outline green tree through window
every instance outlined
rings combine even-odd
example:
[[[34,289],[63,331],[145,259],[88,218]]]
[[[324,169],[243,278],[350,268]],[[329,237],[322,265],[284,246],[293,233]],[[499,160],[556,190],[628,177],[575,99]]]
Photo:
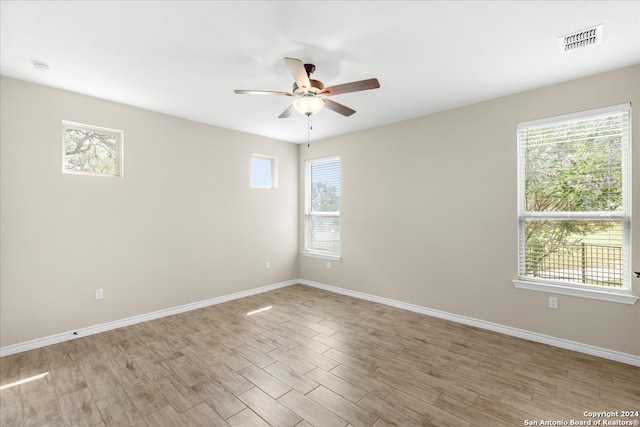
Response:
[[[324,182],[313,182],[312,211],[326,212],[339,211],[339,201],[337,189],[334,185],[331,185]]]
[[[64,163],[64,170],[68,172],[109,175],[120,175],[120,155],[121,133],[104,130],[104,131],[76,125],[65,124],[64,135],[64,148],[65,152]]]
[[[321,159],[305,161],[305,253],[334,257],[340,257],[340,159],[336,157]]]
[[[593,285],[622,286],[624,277],[623,266],[623,230],[625,226],[624,191],[625,183],[624,152],[627,148],[625,125],[628,119],[621,113],[608,114],[524,127],[519,129],[521,193],[520,238],[524,245],[524,263],[521,259],[520,274],[529,277],[552,279]]]

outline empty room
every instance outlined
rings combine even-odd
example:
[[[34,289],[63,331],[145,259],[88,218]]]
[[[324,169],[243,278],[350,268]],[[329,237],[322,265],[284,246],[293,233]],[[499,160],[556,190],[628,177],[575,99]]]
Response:
[[[0,1],[0,426],[377,426],[638,426],[640,417],[640,112],[640,29],[640,1]]]

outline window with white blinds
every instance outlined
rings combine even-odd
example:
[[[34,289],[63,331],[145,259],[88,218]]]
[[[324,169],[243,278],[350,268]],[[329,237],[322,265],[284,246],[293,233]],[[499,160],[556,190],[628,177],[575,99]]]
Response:
[[[304,254],[326,257],[333,259],[340,258],[340,161],[339,156],[321,159],[309,160],[305,162],[305,245]]]
[[[519,280],[611,292],[630,293],[630,206],[630,103],[611,107],[519,124],[517,133],[518,149]]]

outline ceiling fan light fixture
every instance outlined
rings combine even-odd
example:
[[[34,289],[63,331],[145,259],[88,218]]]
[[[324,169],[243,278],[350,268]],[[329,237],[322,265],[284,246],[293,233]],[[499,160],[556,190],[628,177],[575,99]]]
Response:
[[[321,98],[313,96],[302,96],[293,101],[293,105],[296,110],[302,114],[309,116],[317,113],[322,110],[324,106],[324,102]]]

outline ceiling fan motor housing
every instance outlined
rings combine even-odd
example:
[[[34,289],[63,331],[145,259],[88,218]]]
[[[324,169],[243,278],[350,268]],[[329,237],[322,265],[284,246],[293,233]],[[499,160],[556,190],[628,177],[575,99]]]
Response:
[[[306,71],[308,76],[315,72],[316,68],[317,67],[313,64],[304,64],[305,71]]]
[[[308,91],[317,94],[321,92],[324,88],[324,84],[320,81],[312,79],[309,79],[309,80],[311,84],[311,88],[308,88]],[[304,88],[300,88],[295,82],[293,85],[293,93],[298,94],[303,94],[305,93]]]

